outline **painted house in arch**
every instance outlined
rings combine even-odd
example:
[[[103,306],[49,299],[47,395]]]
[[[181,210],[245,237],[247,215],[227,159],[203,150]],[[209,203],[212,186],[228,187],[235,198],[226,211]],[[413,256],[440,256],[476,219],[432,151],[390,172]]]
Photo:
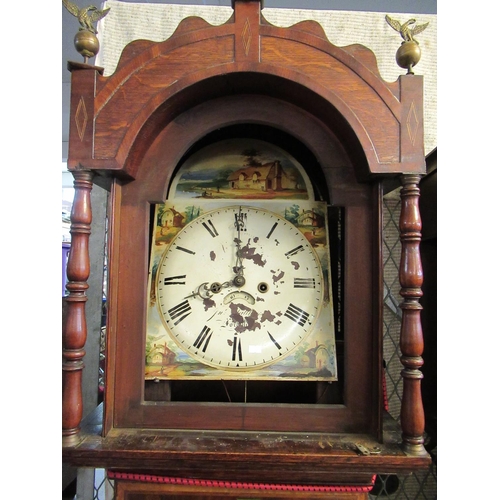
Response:
[[[290,189],[298,189],[296,177],[287,173],[278,160],[262,165],[258,165],[246,166],[233,172],[228,178],[229,184],[232,189],[249,189],[261,191],[280,191]]]

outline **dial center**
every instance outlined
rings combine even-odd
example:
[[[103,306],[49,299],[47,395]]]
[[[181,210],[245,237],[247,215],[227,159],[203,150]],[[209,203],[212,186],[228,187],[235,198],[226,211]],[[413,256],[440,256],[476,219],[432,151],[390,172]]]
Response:
[[[243,275],[238,275],[234,278],[233,282],[236,287],[240,288],[245,285],[246,281]]]
[[[215,282],[210,285],[210,291],[213,293],[218,293],[220,292],[222,288],[222,284],[217,282]]]

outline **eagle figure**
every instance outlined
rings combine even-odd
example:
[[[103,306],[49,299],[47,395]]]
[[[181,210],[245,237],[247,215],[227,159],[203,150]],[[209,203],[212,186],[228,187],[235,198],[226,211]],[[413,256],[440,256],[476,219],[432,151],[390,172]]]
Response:
[[[77,5],[68,0],[62,0],[63,4],[70,13],[77,18],[80,24],[79,30],[86,30],[94,34],[97,34],[97,32],[93,25],[93,24],[106,16],[110,9],[99,10],[96,6],[92,5],[85,7],[80,9]]]
[[[398,21],[393,19],[386,14],[385,18],[387,22],[395,31],[399,32],[403,39],[403,43],[412,41],[418,43],[418,41],[414,39],[414,36],[422,32],[428,26],[429,22],[425,23],[426,24],[417,25],[412,28],[412,26],[416,24],[416,19],[412,18],[407,21],[403,24]]]

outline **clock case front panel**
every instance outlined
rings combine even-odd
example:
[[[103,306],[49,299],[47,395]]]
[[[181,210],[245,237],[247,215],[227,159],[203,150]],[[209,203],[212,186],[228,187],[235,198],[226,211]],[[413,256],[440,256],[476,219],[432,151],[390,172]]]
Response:
[[[109,293],[109,308],[116,313],[117,335],[113,336],[113,316],[109,320],[111,350],[117,349],[111,372],[117,374],[107,388],[108,394],[113,394],[113,427],[132,427],[234,429],[278,431],[298,431],[305,428],[316,431],[377,433],[380,424],[381,366],[380,348],[373,349],[380,334],[378,314],[380,303],[374,306],[374,276],[378,275],[380,250],[377,234],[372,228],[379,227],[378,210],[381,187],[357,183],[353,163],[338,137],[330,130],[295,105],[275,97],[248,95],[216,97],[186,111],[162,130],[145,153],[136,180],[128,183],[114,182],[113,211],[121,216],[111,225],[113,266],[109,270],[109,284],[118,282],[116,298],[112,284]],[[289,147],[294,154],[311,159],[308,172],[319,196],[343,211],[344,217],[344,311],[344,341],[339,344],[339,355],[342,373],[332,387],[334,404],[303,404],[300,399],[280,398],[290,403],[283,405],[269,402],[269,393],[280,389],[268,389],[260,399],[266,403],[228,403],[203,401],[203,412],[180,395],[180,401],[168,402],[170,396],[166,387],[144,387],[144,351],[147,317],[149,249],[152,205],[164,200],[179,161],[200,141],[206,143],[211,137],[232,136],[246,132],[267,140],[271,137],[283,148]],[[308,390],[315,395],[323,390],[316,385]],[[301,392],[283,385],[282,391]],[[115,234],[119,234],[119,245],[114,244]],[[114,300],[118,300],[121,306],[113,308]],[[331,226],[337,228],[336,221],[330,221]],[[120,273],[119,269],[127,269],[127,273]],[[183,123],[190,123],[187,131]],[[346,356],[352,361],[345,363]]]

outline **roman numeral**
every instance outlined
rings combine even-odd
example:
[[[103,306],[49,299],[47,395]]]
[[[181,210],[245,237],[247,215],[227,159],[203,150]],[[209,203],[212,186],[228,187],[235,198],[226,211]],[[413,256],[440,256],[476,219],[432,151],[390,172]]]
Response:
[[[275,222],[271,229],[266,238],[269,239],[276,228],[278,224],[278,222]]]
[[[246,231],[246,226],[247,214],[245,213],[241,213],[241,212],[238,214],[234,214],[235,218],[235,227],[241,231]]]
[[[315,283],[315,278],[294,278],[294,288],[315,288],[316,282]]]
[[[179,250],[189,254],[195,255],[195,252],[191,250],[176,245],[176,250]]]
[[[292,304],[290,304],[286,312],[285,311],[285,316],[287,317],[301,326],[304,326],[309,316],[309,314],[296,306]]]
[[[216,229],[211,220],[207,220],[208,224],[205,222],[202,223],[202,224],[212,237],[214,237],[218,236],[218,233]]]
[[[270,339],[278,349],[279,350],[281,350],[281,346],[280,345],[268,331],[268,334]]]
[[[201,347],[204,342],[204,345],[202,351],[205,352],[210,341],[213,333],[211,329],[206,326],[204,326],[199,335],[195,341],[193,345],[197,348],[201,348]]]
[[[186,281],[179,281],[186,278],[186,275],[178,275],[180,276],[176,276],[168,277],[164,278],[164,285],[184,285]]]
[[[184,300],[184,301],[180,303],[176,306],[168,310],[168,314],[169,314],[172,321],[174,321],[174,327],[178,324],[189,315],[192,311],[190,306],[188,300]]]
[[[241,339],[235,336],[234,339],[233,344],[232,361],[236,361],[236,358],[238,358],[238,361],[242,361],[242,352]]]
[[[293,249],[285,253],[285,256],[288,258],[295,255],[300,252],[305,250],[303,246],[301,244]]]

